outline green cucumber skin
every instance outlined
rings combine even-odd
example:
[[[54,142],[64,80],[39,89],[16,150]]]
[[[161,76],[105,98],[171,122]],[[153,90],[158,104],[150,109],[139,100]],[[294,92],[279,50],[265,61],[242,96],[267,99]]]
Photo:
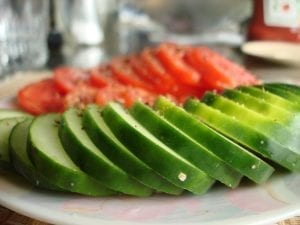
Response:
[[[12,164],[17,172],[33,185],[41,188],[49,190],[62,191],[62,189],[51,183],[51,181],[41,174],[34,166],[30,160],[27,154],[27,141],[29,129],[32,119],[27,119],[18,123],[12,130],[9,139],[10,152]]]
[[[298,85],[291,84],[285,83],[266,83],[262,86],[276,88],[283,90],[286,90],[284,91],[292,93],[298,96],[300,96],[300,86]]]
[[[142,103],[136,102],[130,110],[131,115],[144,127],[152,134],[161,141],[169,147],[174,151],[197,167],[209,176],[221,182],[229,187],[234,188],[239,185],[242,175],[218,157],[171,124],[158,115],[154,110]]]
[[[60,114],[48,114],[34,118],[29,130],[29,143],[28,154],[34,165],[38,171],[50,180],[56,185],[61,188],[69,191],[81,194],[93,196],[106,196],[114,194],[116,193],[109,189],[96,180],[90,177],[79,169],[71,160],[63,148],[58,135],[58,128],[61,118]]]
[[[264,157],[269,159],[282,166],[292,171],[300,171],[300,159],[299,154],[289,150],[272,139],[269,138],[263,134],[246,125],[241,123],[235,119],[201,102],[191,99],[186,102],[184,106],[187,111],[192,114],[197,118],[223,134],[238,143],[248,148]]]
[[[0,163],[1,167],[6,168],[12,168],[11,159],[10,160],[9,149],[9,136],[14,126],[19,122],[25,119],[27,117],[10,117],[12,118],[7,118],[0,120]]]
[[[86,173],[103,183],[108,187],[113,190],[126,194],[143,197],[152,195],[153,190],[147,187],[135,180],[122,170],[111,162],[107,157],[102,154],[101,150],[96,147],[88,136],[84,129],[83,129],[81,117],[76,109],[72,108],[64,112],[59,129],[59,134],[63,147],[75,163],[77,165]]]
[[[182,108],[177,106],[165,98],[163,97],[159,97],[154,105],[155,110],[157,110],[159,114],[184,132],[196,141],[217,155],[237,170],[242,174],[246,176],[253,181],[257,183],[264,183],[271,175],[274,171],[274,168],[269,165],[265,162],[256,156],[227,138],[206,125],[187,112]]]
[[[163,178],[147,165],[128,150],[114,135],[108,127],[105,122],[101,116],[101,110],[98,106],[94,105],[90,105],[84,110],[83,117],[83,125],[85,129],[89,136],[93,141],[109,159],[128,173],[133,176],[142,183],[154,189],[159,192],[162,192],[174,195],[179,195],[184,190],[172,184]]]
[[[104,119],[117,138],[131,151],[138,157],[164,177],[171,182],[195,194],[203,194],[211,187],[214,182],[215,181],[190,163],[179,156],[153,136],[130,116],[118,103],[109,103],[103,110],[102,115]]]
[[[287,147],[292,151],[300,155],[300,140],[299,133],[297,136],[297,133],[292,131],[286,127],[276,121],[274,121],[261,115],[260,114],[248,109],[244,106],[238,103],[219,95],[217,95],[211,92],[207,92],[203,98],[203,102],[208,105],[219,110],[228,115],[247,125],[269,137],[274,139],[281,144]]]
[[[297,112],[300,110],[300,106],[289,101],[277,95],[273,94],[268,91],[267,91],[262,88],[256,87],[242,86],[244,87],[240,87],[237,89],[252,96],[258,99],[264,100],[264,101],[272,103],[272,104],[282,108],[289,111],[293,112]]]

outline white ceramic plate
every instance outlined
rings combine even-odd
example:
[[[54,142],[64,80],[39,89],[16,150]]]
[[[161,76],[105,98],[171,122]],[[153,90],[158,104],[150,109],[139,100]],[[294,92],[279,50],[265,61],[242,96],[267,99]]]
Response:
[[[251,224],[253,225],[272,224],[278,221],[295,216],[300,214],[300,174],[275,174],[267,184],[263,185],[255,185],[249,182],[244,182],[237,189],[232,190],[220,185],[216,185],[206,194],[202,196],[195,196],[187,194],[178,197],[162,195],[157,195],[147,198],[138,198],[121,196],[117,197],[98,198],[86,197],[70,194],[64,194],[52,192],[42,191],[29,186],[23,178],[8,172],[0,171],[0,204],[17,212],[52,224],[71,225],[131,225],[135,224],[162,225],[170,224],[177,225],[201,224],[210,225],[234,225]]]
[[[39,220],[54,224],[67,225],[133,225],[137,224],[154,225],[164,225],[168,224],[177,225],[201,224],[210,225],[240,225],[244,224],[253,225],[272,224],[278,221],[295,216],[300,214],[300,174],[295,174],[287,173],[283,174],[275,173],[269,181],[263,185],[256,185],[249,181],[244,181],[237,189],[232,190],[221,185],[217,184],[206,194],[202,196],[195,196],[187,194],[178,197],[163,195],[157,195],[147,198],[138,198],[122,196],[116,197],[98,198],[86,197],[73,194],[64,194],[39,190],[27,184],[23,178],[13,173],[0,170],[0,204],[12,210]],[[8,94],[8,90],[12,92],[18,87],[20,78],[7,83],[3,86],[0,85],[0,108],[14,107],[14,99],[10,97],[2,97]],[[24,80],[33,79],[29,77],[20,82],[24,85]],[[38,79],[34,75],[34,79]],[[14,87],[9,85],[14,84]]]
[[[252,41],[246,43],[242,45],[241,50],[246,54],[253,56],[280,63],[288,65],[299,66],[300,66],[300,44],[290,43],[286,42],[266,41]]]

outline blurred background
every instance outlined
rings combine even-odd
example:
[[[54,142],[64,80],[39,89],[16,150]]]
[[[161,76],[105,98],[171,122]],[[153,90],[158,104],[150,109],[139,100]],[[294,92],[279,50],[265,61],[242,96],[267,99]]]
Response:
[[[266,40],[280,40],[298,42],[300,38],[300,4],[299,0],[183,0],[48,0],[0,0],[0,77],[19,70],[51,68],[61,65],[68,65],[85,68],[94,66],[106,61],[115,55],[126,54],[138,51],[145,46],[154,45],[165,41],[196,45],[208,45],[238,61],[241,57],[235,57],[231,50],[239,49],[242,44],[249,40],[261,39]]]

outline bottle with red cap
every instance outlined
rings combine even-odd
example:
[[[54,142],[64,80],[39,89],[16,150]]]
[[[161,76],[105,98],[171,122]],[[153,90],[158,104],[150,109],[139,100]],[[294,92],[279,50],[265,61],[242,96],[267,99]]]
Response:
[[[254,5],[253,15],[249,25],[248,36],[249,40],[268,40],[279,41],[300,42],[300,0],[253,0]]]

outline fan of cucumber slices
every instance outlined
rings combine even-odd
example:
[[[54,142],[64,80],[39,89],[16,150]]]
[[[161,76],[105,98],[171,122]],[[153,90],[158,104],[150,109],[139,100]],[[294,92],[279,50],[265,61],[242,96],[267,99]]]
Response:
[[[216,181],[230,188],[236,188],[244,176],[255,183],[260,184],[268,180],[276,168],[284,168],[292,172],[300,172],[300,87],[291,84],[275,83],[269,83],[256,86],[245,86],[234,89],[229,89],[220,94],[209,92],[205,94],[202,100],[190,98],[181,107],[164,97],[158,97],[153,107],[137,102],[128,110],[116,102],[112,102],[102,108],[96,105],[89,105],[83,110],[71,108],[61,114],[46,114],[34,117],[20,111],[0,109],[0,158],[1,167],[13,169],[34,185],[46,189],[95,196],[104,196],[122,194],[137,196],[149,196],[155,193],[164,193],[178,196],[185,191],[200,195],[208,191]]]

